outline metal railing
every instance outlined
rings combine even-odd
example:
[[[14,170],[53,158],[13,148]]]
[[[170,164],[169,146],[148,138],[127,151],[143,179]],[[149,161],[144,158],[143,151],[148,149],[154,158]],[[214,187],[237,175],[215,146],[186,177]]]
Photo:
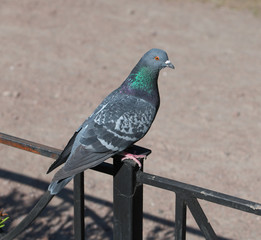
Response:
[[[103,163],[92,169],[113,176],[113,240],[142,240],[143,218],[143,186],[144,184],[174,192],[176,196],[175,229],[175,240],[186,240],[186,217],[187,207],[190,210],[203,235],[207,239],[214,240],[218,238],[207,218],[198,201],[200,199],[253,214],[261,215],[261,204],[239,198],[199,187],[143,172],[142,169],[133,166],[131,162],[127,161],[121,162],[122,155],[116,155],[113,160],[113,164]],[[74,177],[74,236],[76,240],[83,240],[85,235],[84,214],[84,174],[80,173]],[[8,135],[0,133],[0,142],[4,144],[45,156],[53,158],[57,158],[61,152],[60,150],[50,147]],[[47,191],[23,221],[1,239],[8,240],[13,239],[27,228],[30,223],[35,219],[46,206],[52,198]],[[135,151],[135,154],[143,154],[148,155],[151,151],[137,146],[134,146],[127,151],[131,152]]]

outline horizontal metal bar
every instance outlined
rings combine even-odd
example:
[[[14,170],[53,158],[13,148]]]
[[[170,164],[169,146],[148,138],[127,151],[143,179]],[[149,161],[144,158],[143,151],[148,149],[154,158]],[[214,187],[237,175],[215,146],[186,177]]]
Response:
[[[57,159],[60,154],[61,154],[62,150],[61,150],[41,144],[30,141],[20,138],[5,134],[0,132],[0,143],[17,148],[37,154],[47,157],[55,159]],[[103,163],[93,168],[92,169],[96,171],[102,172],[106,174],[113,175],[113,165],[108,163]]]
[[[62,151],[58,149],[47,146],[23,139],[9,135],[2,133],[0,133],[0,143],[10,146],[15,147],[20,149],[38,154],[44,156],[55,159],[58,158],[58,157]]]
[[[232,196],[221,193],[203,188],[188,184],[154,175],[139,171],[137,174],[137,181],[141,183],[164,189],[178,193],[188,194],[193,197],[209,201],[217,204],[236,209],[246,212],[252,213],[257,215],[261,215],[261,204]]]
[[[108,163],[104,162],[99,165],[95,167],[91,168],[92,170],[100,172],[113,176],[114,172],[113,164]]]
[[[138,171],[137,176],[137,180],[141,183],[172,191],[178,193],[188,193],[197,198],[202,199],[225,206],[233,208],[258,215],[261,215],[261,204],[228,195],[210,190],[184,183],[169,179],[146,173]],[[0,143],[1,143],[18,148],[48,157],[56,159],[61,152],[61,150],[44,145],[12,136],[0,132]],[[108,163],[103,163],[93,169],[93,170],[101,172],[108,174],[113,175],[113,165]],[[137,155],[141,149],[144,153],[144,148],[136,146],[130,149],[130,153],[134,151]],[[147,155],[151,151],[147,149]]]
[[[16,137],[6,134],[0,132],[0,143],[17,148],[37,154],[47,157],[55,159],[57,159],[60,154],[61,154],[62,150],[44,145],[20,138]],[[113,165],[105,162],[91,169],[100,172],[107,174],[112,175],[114,174]],[[135,145],[132,146],[125,150],[125,152],[137,154],[141,154],[148,155],[151,153],[151,150]],[[118,155],[122,156],[124,155],[120,154]]]

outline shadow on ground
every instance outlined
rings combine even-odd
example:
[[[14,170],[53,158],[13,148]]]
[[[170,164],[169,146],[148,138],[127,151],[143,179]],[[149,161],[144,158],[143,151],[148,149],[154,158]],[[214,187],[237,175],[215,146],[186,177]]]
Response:
[[[48,205],[44,211],[22,235],[20,235],[18,239],[28,240],[31,239],[43,239],[53,240],[58,239],[69,240],[74,239],[73,232],[73,217],[68,214],[68,210],[73,204],[73,191],[65,189],[57,196],[62,202],[57,206]],[[85,194],[85,200],[88,202],[92,202],[106,208],[107,212],[102,218],[92,209],[85,205],[85,221],[87,218],[91,219],[87,225],[86,223],[85,234],[87,239],[113,239],[113,229],[112,231],[113,221],[112,202],[108,201]],[[15,189],[11,194],[1,197],[0,202],[0,208],[9,209],[9,215],[11,219],[18,220],[17,222],[29,212],[38,200],[32,200],[28,201],[25,194],[19,191],[19,189]],[[157,223],[155,227],[151,230],[145,238],[146,240],[150,240],[162,238],[166,240],[170,239],[174,239],[174,221],[170,221],[165,219],[148,213],[144,213],[144,219]],[[0,178],[7,179],[27,185],[34,183],[34,187],[44,191],[48,188],[48,183],[44,181],[39,180],[20,174],[1,169],[0,170]],[[199,229],[187,227],[187,232],[194,235],[204,238]],[[11,220],[9,221],[4,228],[4,232],[10,231]],[[219,237],[220,240],[229,240],[228,238]],[[66,216],[66,220],[64,222],[64,216]]]

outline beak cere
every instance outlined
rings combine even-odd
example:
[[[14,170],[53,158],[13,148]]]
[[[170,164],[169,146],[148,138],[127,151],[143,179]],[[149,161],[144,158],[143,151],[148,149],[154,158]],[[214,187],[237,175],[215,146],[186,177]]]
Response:
[[[168,67],[174,69],[175,69],[174,65],[169,61],[171,60],[167,60],[165,63],[166,67]]]

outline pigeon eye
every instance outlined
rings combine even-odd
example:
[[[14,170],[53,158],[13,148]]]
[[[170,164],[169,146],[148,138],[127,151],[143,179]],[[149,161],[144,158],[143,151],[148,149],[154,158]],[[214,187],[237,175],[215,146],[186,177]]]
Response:
[[[157,55],[154,59],[158,61],[159,59],[159,57]]]

